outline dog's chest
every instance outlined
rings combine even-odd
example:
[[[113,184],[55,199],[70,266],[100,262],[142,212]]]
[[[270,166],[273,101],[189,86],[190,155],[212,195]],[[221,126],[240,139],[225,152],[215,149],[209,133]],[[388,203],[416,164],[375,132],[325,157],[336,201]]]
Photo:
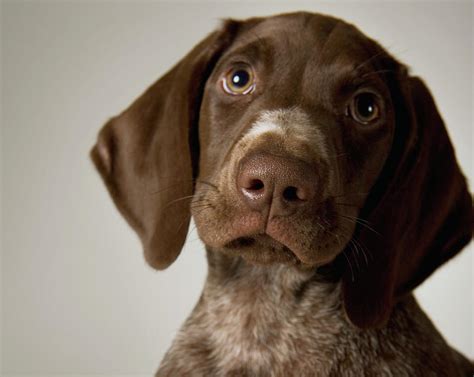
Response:
[[[279,365],[287,359],[291,359],[294,348],[294,326],[284,318],[287,312],[287,308],[283,307],[278,308],[272,303],[259,296],[255,296],[244,302],[234,295],[222,297],[208,308],[208,317],[211,325],[210,340],[212,346],[212,358],[218,361],[218,370],[229,370],[241,368],[244,364],[256,371],[271,368],[277,361]]]
[[[421,335],[433,332],[422,330],[430,324],[424,320],[421,311],[413,305],[401,305],[392,316],[389,327],[380,330],[364,331],[354,328],[345,318],[341,304],[339,284],[314,284],[303,290],[300,284],[290,276],[274,272],[271,279],[263,275],[256,277],[248,274],[216,284],[212,282],[207,284],[199,303],[181,330],[164,360],[157,376],[234,377],[333,376],[388,375],[407,376],[414,375],[413,371],[423,367],[416,363],[421,358],[416,353]],[[434,348],[434,342],[428,337],[424,342]],[[406,354],[406,349],[411,349],[410,354]]]
[[[330,353],[337,340],[336,334],[341,331],[341,323],[336,312],[337,293],[328,296],[325,303],[319,303],[313,296],[322,297],[321,292],[308,292],[305,298],[300,301],[295,300],[293,293],[270,281],[258,281],[250,279],[248,281],[231,283],[224,287],[215,295],[211,295],[205,305],[202,325],[209,330],[208,339],[211,354],[210,358],[221,375],[226,376],[236,375],[277,376],[291,375],[298,366],[302,371],[316,364],[321,371],[329,367]],[[319,311],[313,310],[315,305],[320,305]],[[315,312],[322,313],[321,317],[315,316]],[[329,314],[334,310],[334,318]]]

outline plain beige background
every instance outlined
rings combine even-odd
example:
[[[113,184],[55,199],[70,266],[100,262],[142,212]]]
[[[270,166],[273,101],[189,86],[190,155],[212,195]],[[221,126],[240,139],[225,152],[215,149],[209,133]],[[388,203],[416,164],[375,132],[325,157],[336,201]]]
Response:
[[[178,261],[165,272],[155,272],[145,265],[138,240],[115,209],[87,156],[98,130],[107,118],[119,112],[217,25],[219,18],[230,17],[241,18],[301,9],[332,14],[352,22],[380,42],[426,80],[445,119],[463,169],[472,181],[472,7],[470,3],[265,2],[253,3],[241,1],[216,3],[8,2],[2,4],[2,275],[2,369],[4,374],[47,375],[152,375],[180,325],[190,312],[201,291],[206,272],[206,264],[202,246],[192,232]],[[473,260],[471,248],[443,267],[416,292],[421,303],[450,343],[473,359]]]

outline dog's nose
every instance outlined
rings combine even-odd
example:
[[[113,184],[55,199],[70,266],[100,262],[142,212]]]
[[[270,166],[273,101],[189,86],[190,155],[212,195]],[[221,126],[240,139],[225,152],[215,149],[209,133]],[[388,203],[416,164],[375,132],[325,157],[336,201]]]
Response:
[[[316,174],[309,164],[301,160],[278,156],[266,153],[260,153],[246,157],[241,161],[238,175],[236,181],[238,191],[246,204],[253,210],[262,211],[270,205],[279,212],[283,212],[287,209],[293,208],[307,204],[315,197]]]

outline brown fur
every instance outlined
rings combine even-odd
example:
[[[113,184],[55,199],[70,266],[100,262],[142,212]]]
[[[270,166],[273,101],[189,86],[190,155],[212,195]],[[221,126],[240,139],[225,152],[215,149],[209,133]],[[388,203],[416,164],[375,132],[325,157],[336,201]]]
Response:
[[[162,362],[157,376],[435,376],[462,376],[474,372],[472,364],[449,347],[414,300],[411,291],[444,262],[459,252],[472,236],[472,203],[443,123],[428,89],[420,79],[408,75],[406,67],[351,25],[330,17],[303,12],[264,18],[225,22],[222,28],[206,38],[122,114],[105,125],[91,155],[119,209],[141,238],[148,263],[157,268],[166,268],[180,253],[191,214],[208,251],[209,273],[202,297]],[[265,156],[258,161],[271,161],[272,179],[311,183],[310,195],[296,202],[277,196],[257,207],[244,196],[237,180],[255,156]],[[245,63],[255,74],[255,89],[247,95],[233,96],[223,90],[222,81],[231,68]],[[380,115],[368,125],[351,118],[350,105],[359,92],[375,93]]]
[[[250,377],[327,376],[468,376],[473,366],[450,348],[419,306],[413,296],[409,295],[397,304],[386,326],[379,329],[362,330],[353,326],[347,318],[342,307],[340,282],[307,272],[303,272],[280,266],[266,267],[250,265],[241,260],[229,259],[209,250],[210,267],[208,280],[201,299],[175,339],[156,376],[246,376]]]

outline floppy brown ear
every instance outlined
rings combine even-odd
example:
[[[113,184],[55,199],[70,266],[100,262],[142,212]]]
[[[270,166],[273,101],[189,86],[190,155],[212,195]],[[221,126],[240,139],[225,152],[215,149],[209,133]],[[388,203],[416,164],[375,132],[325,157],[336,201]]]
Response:
[[[354,280],[348,271],[343,278],[343,293],[346,313],[352,322],[359,327],[364,328],[382,325],[389,318],[392,308],[398,299],[412,290],[422,282],[438,267],[456,254],[470,241],[472,234],[472,203],[465,179],[459,167],[445,127],[429,90],[419,78],[406,76],[400,80],[398,92],[393,94],[396,117],[396,127],[392,148],[382,172],[372,190],[360,215],[371,223],[378,233],[362,227],[357,228],[354,236],[368,251],[372,257],[366,269],[357,275]]]
[[[190,219],[189,197],[193,192],[193,180],[197,175],[199,110],[205,83],[220,55],[229,46],[238,27],[237,21],[227,21],[220,30],[211,34],[199,44],[173,68],[149,88],[127,109],[118,116],[110,120],[100,131],[97,143],[91,151],[91,157],[103,179],[117,207],[141,239],[146,260],[153,267],[160,269],[166,268],[178,257],[185,240]]]

